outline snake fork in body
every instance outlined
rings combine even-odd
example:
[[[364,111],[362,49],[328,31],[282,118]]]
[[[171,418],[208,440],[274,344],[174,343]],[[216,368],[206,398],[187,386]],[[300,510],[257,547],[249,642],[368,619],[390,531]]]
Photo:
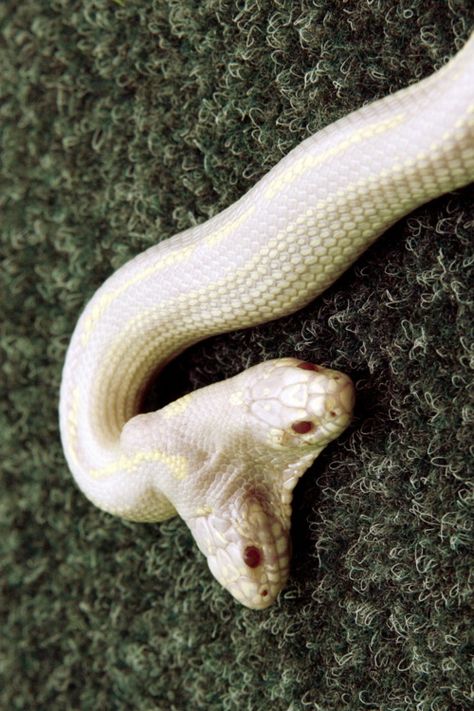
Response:
[[[151,375],[189,345],[211,335],[268,321],[296,311],[326,289],[394,222],[423,203],[474,180],[474,41],[472,37],[452,60],[429,78],[354,112],[301,143],[254,186],[246,195],[215,217],[143,252],[115,272],[96,292],[79,319],[66,356],[60,395],[60,427],[65,456],[78,486],[91,501],[105,511],[135,521],[160,521],[179,513],[187,523],[214,576],[241,604],[257,609],[269,607],[287,580],[290,556],[290,521],[292,492],[296,482],[328,443],[338,436],[350,422],[354,396],[352,383],[346,375],[288,357],[259,364],[228,380],[191,393],[153,413],[139,414],[140,401]]]

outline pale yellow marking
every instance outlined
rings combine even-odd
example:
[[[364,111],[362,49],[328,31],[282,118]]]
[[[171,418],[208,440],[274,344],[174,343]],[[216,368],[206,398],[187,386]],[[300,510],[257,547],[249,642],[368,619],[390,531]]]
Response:
[[[71,397],[71,405],[67,415],[68,427],[67,427],[70,451],[71,458],[74,464],[78,467],[79,463],[77,448],[77,423],[79,404],[80,391],[78,386],[74,386]]]
[[[196,247],[195,245],[189,245],[178,251],[172,251],[168,255],[164,256],[160,254],[158,261],[147,267],[123,282],[121,285],[101,295],[91,307],[84,319],[82,330],[81,341],[83,346],[86,347],[97,323],[110,304],[131,287],[151,276],[168,267],[181,262],[190,257]]]
[[[331,212],[340,220],[339,208],[346,195],[357,194],[376,189],[380,176],[388,172],[384,170],[377,174],[360,178],[332,195],[319,201],[298,217],[295,221],[281,229],[277,235],[266,242],[248,262],[233,273],[222,277],[209,284],[190,292],[181,293],[172,299],[145,309],[125,323],[122,330],[110,345],[110,353],[126,351],[128,356],[131,349],[138,352],[141,347],[136,332],[133,340],[131,336],[137,325],[157,321],[160,311],[166,314],[175,314],[175,318],[180,319],[184,317],[183,309],[185,309],[189,321],[192,317],[196,323],[196,315],[188,313],[188,307],[195,304],[199,310],[203,306],[199,319],[199,329],[204,335],[213,322],[215,314],[205,312],[204,301],[211,292],[224,298],[236,284],[243,283],[248,274],[253,274],[264,256],[272,253],[276,256],[288,250],[289,236],[298,234],[303,225],[309,229],[313,227],[316,216],[320,217],[321,210]],[[242,295],[230,311],[226,314],[227,322],[223,319],[222,325],[223,331],[227,325],[237,328],[241,325],[247,325],[247,314],[240,320],[239,315],[242,303],[249,303],[252,298],[252,291],[247,296],[247,302]],[[360,225],[357,229],[360,233],[360,241],[374,232],[379,227],[383,227],[390,218],[384,213],[374,215],[370,229],[364,231]],[[411,156],[402,165],[407,169],[419,168],[425,159],[430,159],[426,153],[420,152],[415,157]],[[108,359],[104,358],[104,372],[97,378],[100,383],[112,377],[108,371]],[[284,269],[273,275],[283,288],[288,281],[285,277]],[[157,354],[150,351],[150,358],[141,364],[144,371],[157,358]],[[320,231],[320,237],[324,243],[329,235],[329,230],[325,228]],[[317,250],[310,258],[310,263],[314,263],[321,257]],[[333,248],[333,242],[328,242],[321,247],[326,251]],[[324,269],[332,270],[334,260],[327,266],[323,264]],[[262,379],[271,377],[268,371],[263,374]],[[120,382],[120,373],[116,374],[117,382]],[[278,435],[273,443],[278,445]],[[398,115],[397,121],[402,120],[402,115]],[[386,121],[383,128],[388,128]]]
[[[282,537],[277,539],[276,544],[276,550],[278,554],[283,554],[285,553],[287,549],[287,545],[286,540]]]
[[[224,239],[233,232],[253,214],[256,206],[252,205],[237,218],[223,225],[218,229],[207,236],[204,240],[205,243],[210,246],[214,246]]]
[[[197,516],[207,516],[213,513],[213,508],[209,506],[202,506],[204,507],[197,508],[195,512],[196,517]]]
[[[193,397],[193,392],[186,395],[171,403],[164,408],[162,412],[163,419],[170,419],[177,416],[182,414],[188,407]]]
[[[90,309],[84,320],[81,340],[83,347],[87,345],[98,321],[109,306],[123,293],[136,284],[166,268],[181,262],[190,257],[196,248],[195,244],[189,245],[178,251],[174,251],[166,256],[159,255],[158,261],[142,270],[125,281],[118,287],[100,296]],[[207,244],[213,246],[233,232],[255,212],[255,206],[251,206],[239,217],[222,226],[214,232],[207,236],[205,240]]]
[[[225,536],[224,534],[219,531],[215,529],[214,529],[213,533],[214,539],[213,543],[216,548],[215,544],[219,542],[225,546],[228,545],[229,541]]]
[[[276,428],[271,428],[268,432],[268,439],[269,443],[275,446],[280,446],[282,441],[282,432],[280,429]]]
[[[244,396],[243,392],[239,390],[240,391],[235,391],[231,394],[229,399],[229,403],[234,406],[239,406],[243,404],[244,402]]]
[[[470,125],[473,123],[470,119],[470,114],[474,113],[474,103],[469,105],[464,116],[457,120],[455,124],[454,124],[457,129],[465,124]]]
[[[363,140],[385,132],[393,128],[401,123],[405,117],[405,113],[400,113],[388,119],[363,127],[344,140],[340,142],[335,146],[315,155],[307,155],[294,162],[282,175],[280,175],[270,182],[265,192],[265,196],[270,199],[293,182],[300,176],[308,170],[327,161],[335,156],[339,155],[352,146],[363,141]]]
[[[127,352],[134,347],[134,343],[130,336],[138,324],[147,323],[162,309],[169,313],[179,313],[179,307],[186,304],[199,303],[199,298],[213,292],[226,296],[229,287],[242,280],[249,274],[253,273],[264,255],[271,250],[276,254],[286,251],[288,247],[288,236],[294,232],[295,226],[307,223],[308,219],[313,217],[323,208],[331,205],[338,206],[340,199],[344,199],[347,194],[359,187],[370,187],[372,182],[375,186],[377,182],[377,176],[371,176],[367,178],[362,178],[331,196],[319,201],[297,218],[296,222],[287,225],[249,260],[247,264],[241,267],[232,274],[227,275],[211,284],[201,287],[194,291],[182,293],[164,303],[155,305],[137,314],[129,319],[110,347],[110,352],[113,353],[126,343]],[[233,320],[233,324],[236,328],[240,325],[238,314],[229,314]],[[262,375],[262,379],[267,379],[271,377],[271,371],[265,371]],[[135,333],[136,350],[140,350],[141,346]],[[108,371],[108,359],[104,358],[104,372]],[[206,324],[206,316],[205,312],[201,315],[202,325]],[[280,283],[284,285],[285,281],[283,274],[279,274]],[[143,370],[147,367],[149,363],[143,363]],[[275,367],[287,365],[286,361]],[[287,362],[292,363],[291,358]]]
[[[138,468],[141,463],[158,462],[165,465],[169,470],[173,477],[179,480],[186,478],[189,474],[189,462],[186,457],[179,455],[169,455],[158,450],[155,451],[150,451],[140,452],[130,457],[122,456],[113,462],[99,469],[91,469],[88,474],[95,479],[101,479],[112,475],[120,471],[132,472]]]

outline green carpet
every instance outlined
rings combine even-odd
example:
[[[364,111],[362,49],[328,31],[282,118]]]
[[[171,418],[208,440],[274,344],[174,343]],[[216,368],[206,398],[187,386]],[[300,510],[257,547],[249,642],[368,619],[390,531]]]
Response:
[[[237,199],[301,139],[369,100],[395,90],[441,66],[463,43],[474,23],[471,0],[429,1],[231,0],[5,0],[0,6],[1,255],[1,566],[0,709],[37,711],[184,710],[445,711],[468,709],[471,679],[468,654],[470,513],[469,470],[472,466],[472,290],[473,191],[470,187],[432,202],[393,227],[336,285],[304,311],[273,324],[212,339],[188,351],[164,374],[173,394],[220,379],[263,359],[292,354],[347,371],[358,383],[357,419],[344,437],[332,444],[296,488],[294,504],[294,555],[290,583],[273,608],[257,613],[238,606],[214,581],[184,524],[178,518],[160,525],[130,525],[98,511],[78,492],[67,470],[58,440],[57,403],[63,357],[76,320],[87,299],[113,270],[146,247],[216,213]]]

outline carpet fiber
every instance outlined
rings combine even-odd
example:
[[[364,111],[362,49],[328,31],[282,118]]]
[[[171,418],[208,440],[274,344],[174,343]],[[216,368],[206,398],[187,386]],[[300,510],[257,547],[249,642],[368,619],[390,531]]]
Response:
[[[233,374],[263,359],[294,355],[347,371],[357,383],[358,401],[355,424],[323,454],[295,491],[293,525],[294,553],[290,583],[272,608],[258,613],[239,607],[213,580],[185,525],[177,518],[156,526],[125,523],[98,511],[78,492],[65,464],[58,438],[57,405],[62,363],[70,335],[84,303],[115,268],[150,245],[216,213],[235,200],[303,138],[368,101],[392,92],[440,67],[463,44],[474,24],[471,0],[429,1],[231,0],[6,0],[0,5],[1,297],[0,709],[180,711],[184,710],[457,711],[468,708],[471,681],[468,655],[470,510],[468,469],[472,469],[472,290],[473,188],[439,198],[396,225],[322,297],[296,315],[255,329],[214,338],[189,350],[160,377],[163,390],[170,397]]]

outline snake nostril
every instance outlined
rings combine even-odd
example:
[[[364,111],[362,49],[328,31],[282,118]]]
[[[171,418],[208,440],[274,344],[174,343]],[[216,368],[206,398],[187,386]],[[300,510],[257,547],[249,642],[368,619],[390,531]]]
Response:
[[[295,433],[300,434],[304,434],[310,431],[314,428],[314,424],[310,421],[299,421],[292,424],[292,428]]]

